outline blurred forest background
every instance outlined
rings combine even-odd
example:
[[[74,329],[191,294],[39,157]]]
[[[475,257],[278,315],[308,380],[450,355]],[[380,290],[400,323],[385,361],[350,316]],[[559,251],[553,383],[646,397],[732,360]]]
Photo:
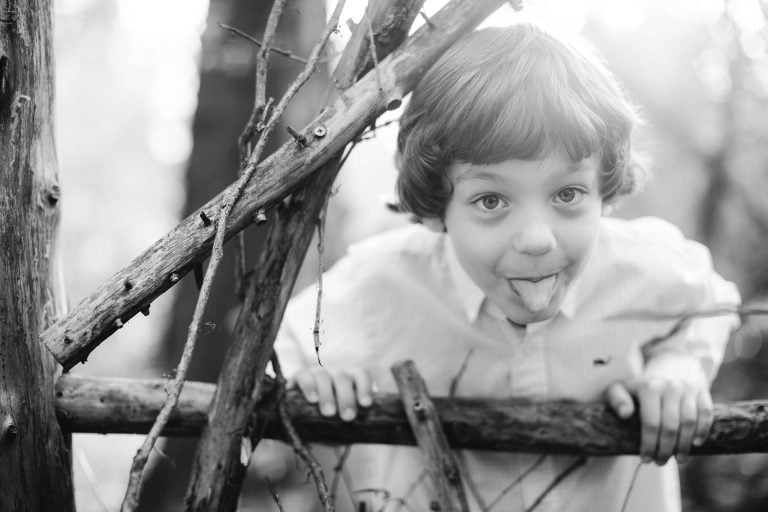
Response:
[[[237,166],[237,139],[252,108],[255,45],[219,24],[233,27],[259,38],[270,1],[207,0],[58,0],[54,3],[57,98],[57,140],[63,197],[60,243],[70,303],[78,302],[178,222],[233,181]],[[521,14],[504,7],[485,24],[502,25],[521,19],[535,20],[555,31],[580,34],[598,50],[626,86],[647,122],[639,136],[654,178],[643,193],[626,201],[615,215],[629,218],[649,214],[671,220],[690,237],[709,245],[720,273],[738,284],[746,301],[764,303],[768,290],[768,19],[767,0],[528,0]],[[375,137],[358,144],[341,173],[329,212],[324,260],[327,267],[345,251],[347,244],[406,221],[383,208],[395,178],[393,156],[396,124],[378,129]],[[150,317],[136,317],[74,372],[107,376],[159,377],[175,368],[197,294],[191,276],[154,303]],[[686,511],[768,511],[768,455],[751,454],[739,456],[699,457],[681,466]],[[78,511],[116,510],[124,493],[130,461],[142,438],[138,436],[76,435],[74,449]],[[716,401],[768,398],[768,349],[763,345],[768,320],[751,316],[731,342],[713,392]],[[231,272],[220,271],[189,378],[215,382],[237,302]],[[145,510],[180,510],[194,441],[169,441],[151,462],[152,475],[144,489]],[[326,5],[319,0],[294,0],[280,25],[279,47],[306,56],[322,27]],[[314,116],[327,88],[326,73],[320,72],[293,104],[285,122],[301,127]],[[302,65],[275,55],[271,62],[271,95],[278,96]],[[243,499],[243,511],[262,500],[259,479],[253,478]],[[296,289],[314,282],[317,255],[310,253]],[[342,19],[359,20],[366,2],[350,0]],[[259,245],[260,229],[251,226],[247,233],[250,265]],[[331,41],[340,49],[350,33],[344,25]],[[428,0],[423,11],[431,15],[442,1]],[[281,129],[272,147],[285,140]],[[233,268],[231,256],[222,268]]]

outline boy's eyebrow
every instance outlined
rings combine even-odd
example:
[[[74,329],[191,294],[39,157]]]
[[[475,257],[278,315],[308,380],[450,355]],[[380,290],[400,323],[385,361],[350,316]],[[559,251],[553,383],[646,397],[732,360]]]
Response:
[[[459,175],[455,179],[455,184],[459,184],[465,181],[474,180],[480,180],[501,181],[501,178],[497,174],[486,171],[476,169],[476,168],[471,167]]]

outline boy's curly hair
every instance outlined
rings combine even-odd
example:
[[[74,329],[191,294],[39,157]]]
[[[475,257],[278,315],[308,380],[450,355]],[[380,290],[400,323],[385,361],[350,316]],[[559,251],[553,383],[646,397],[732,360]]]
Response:
[[[515,159],[529,160],[542,158],[552,151],[563,151],[575,162],[598,152],[601,161],[600,194],[607,204],[634,190],[640,171],[630,160],[630,137],[639,118],[619,84],[603,65],[588,53],[562,41],[531,24],[521,23],[507,28],[489,28],[473,32],[456,43],[429,69],[415,89],[400,123],[398,138],[398,174],[397,187],[401,208],[423,218],[442,216],[453,191],[445,171],[453,161],[489,164]]]

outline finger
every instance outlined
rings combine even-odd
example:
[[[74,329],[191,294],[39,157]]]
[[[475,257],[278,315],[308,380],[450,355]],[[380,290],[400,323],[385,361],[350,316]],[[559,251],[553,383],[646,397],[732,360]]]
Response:
[[[681,408],[681,404],[683,393],[682,386],[676,383],[667,382],[661,397],[661,425],[657,450],[654,458],[658,465],[664,465],[673,454],[678,443],[678,437],[681,427],[680,422]]]
[[[677,444],[675,451],[677,460],[680,464],[686,462],[689,457],[691,446],[696,432],[698,420],[698,413],[697,396],[691,393],[685,393],[682,398],[680,406],[680,426]]]
[[[316,382],[313,374],[303,372],[298,374],[297,374],[293,380],[299,388],[307,401],[314,404],[318,402],[318,396]]]
[[[341,372],[333,375],[333,384],[336,397],[336,402],[338,407],[340,418],[345,421],[352,421],[357,415],[356,399],[354,386],[354,382],[351,376],[345,372]]]
[[[320,372],[314,372],[315,382],[317,389],[320,411],[323,416],[331,416],[335,415],[337,410],[336,405],[336,401],[333,383],[330,375],[327,372],[324,371]]]
[[[351,373],[354,382],[358,404],[363,407],[367,407],[371,406],[373,402],[372,395],[372,381],[369,371],[362,369],[357,369]]]
[[[659,381],[650,381],[640,386],[637,393],[641,426],[640,455],[644,463],[650,462],[657,451],[657,447],[659,434],[661,413],[661,387],[662,383]]]
[[[702,391],[697,398],[698,412],[698,419],[693,441],[693,445],[697,447],[703,445],[707,438],[714,418],[712,401],[709,391]]]
[[[635,408],[632,396],[626,386],[620,382],[616,382],[609,387],[606,392],[606,399],[609,405],[616,414],[622,419],[627,419],[634,414]]]

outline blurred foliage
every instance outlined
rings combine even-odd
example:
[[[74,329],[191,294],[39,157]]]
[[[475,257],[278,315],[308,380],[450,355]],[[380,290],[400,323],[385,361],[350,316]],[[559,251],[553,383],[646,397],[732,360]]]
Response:
[[[698,16],[683,12],[685,3],[651,1],[642,3],[641,20],[630,31],[614,27],[604,18],[591,18],[583,31],[609,62],[640,106],[647,123],[640,136],[653,159],[654,181],[642,195],[627,204],[621,214],[631,216],[644,211],[668,218],[683,228],[692,237],[710,246],[718,270],[739,285],[744,301],[763,301],[768,292],[768,203],[764,195],[768,190],[768,53],[767,2],[736,0],[715,4],[705,16],[707,2],[701,2]],[[693,458],[681,468],[685,510],[707,512],[768,510],[768,456],[761,454]],[[722,368],[712,388],[715,402],[768,398],[768,350],[764,342],[768,318],[743,318],[743,326],[730,342]]]

